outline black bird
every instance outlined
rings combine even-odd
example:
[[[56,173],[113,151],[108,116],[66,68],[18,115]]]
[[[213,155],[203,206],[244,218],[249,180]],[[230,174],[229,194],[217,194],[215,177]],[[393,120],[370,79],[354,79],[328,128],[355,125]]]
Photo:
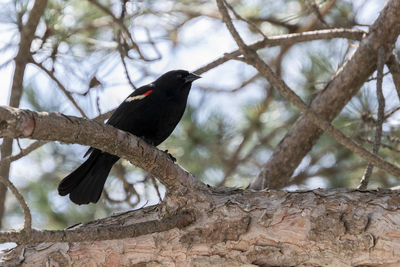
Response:
[[[124,101],[116,110],[110,118],[107,123],[117,128],[131,133],[143,139],[150,144],[156,146],[163,142],[172,132],[180,120],[185,110],[186,105],[189,92],[193,81],[201,77],[184,70],[174,70],[164,74],[155,81],[147,85],[140,87],[127,97]],[[58,191],[61,196],[69,195],[70,200],[77,204],[87,204],[91,202],[96,203],[100,198],[105,182],[112,167],[119,159],[119,157],[94,148],[90,148],[85,155],[90,154],[89,158],[73,172],[63,179],[58,186]]]

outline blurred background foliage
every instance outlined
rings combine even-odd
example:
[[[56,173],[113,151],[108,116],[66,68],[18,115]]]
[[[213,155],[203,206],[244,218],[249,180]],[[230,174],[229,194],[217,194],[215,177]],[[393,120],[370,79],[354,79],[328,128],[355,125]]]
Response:
[[[116,107],[135,88],[151,81],[167,70],[181,68],[193,71],[236,47],[222,24],[214,1],[192,0],[170,1],[148,0],[137,1],[119,0],[50,0],[40,23],[32,46],[33,64],[28,65],[24,81],[24,92],[21,107],[40,111],[61,112],[65,114],[93,118]],[[258,172],[299,115],[298,111],[283,98],[253,69],[240,62],[229,62],[202,74],[203,78],[194,84],[185,115],[171,137],[159,147],[167,150],[177,158],[177,162],[204,182],[213,185],[245,187]],[[98,204],[85,206],[75,206],[65,197],[58,196],[56,189],[59,181],[81,163],[86,148],[78,145],[47,143],[25,157],[13,163],[11,177],[26,199],[32,211],[34,226],[40,228],[59,229],[75,223],[87,221],[147,205],[158,203],[165,193],[163,187],[153,178],[123,159],[115,165],[107,182],[105,192]],[[322,0],[318,1],[304,0],[279,1],[273,0],[232,0],[231,4],[240,15],[253,23],[252,25],[239,20],[234,21],[248,42],[262,38],[256,27],[266,35],[273,35],[339,27],[367,29],[384,5],[384,1],[376,0]],[[324,40],[259,50],[260,54],[302,98],[309,102],[329,81],[340,66],[357,47],[357,43],[342,39]],[[366,167],[365,162],[324,134],[295,172],[287,189],[356,187]],[[335,120],[333,124],[370,149],[374,135],[377,104],[375,93],[374,75]],[[1,71],[11,78],[12,60],[18,48],[20,30],[34,1],[11,0],[1,2]],[[381,155],[394,161],[398,158],[400,137],[398,131],[399,120],[396,112],[399,105],[390,74],[385,76],[384,85],[387,117],[384,124],[383,144]],[[8,194],[3,228],[16,227],[23,224],[23,216],[14,197]],[[375,168],[370,188],[398,186],[398,180]],[[2,104],[6,104],[8,85],[2,82]],[[19,140],[20,146],[25,148],[35,141]],[[20,153],[18,145],[14,141],[14,154]],[[70,101],[71,97],[76,101],[76,106]]]

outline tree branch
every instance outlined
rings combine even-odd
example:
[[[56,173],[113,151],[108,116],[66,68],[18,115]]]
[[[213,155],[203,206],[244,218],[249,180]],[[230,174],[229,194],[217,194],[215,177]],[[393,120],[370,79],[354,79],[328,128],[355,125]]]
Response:
[[[7,157],[3,159],[1,159],[1,161],[4,165],[4,163],[8,163],[8,164],[21,158],[27,155],[33,151],[39,148],[48,142],[44,141],[36,141],[28,146],[28,147],[22,150],[21,151],[21,152],[15,155]]]
[[[218,7],[223,17],[223,19],[245,58],[245,61],[257,69],[262,75],[266,77],[273,87],[274,87],[286,98],[302,112],[313,123],[319,127],[331,136],[337,141],[367,161],[372,163],[380,168],[397,177],[400,177],[400,168],[367,151],[360,145],[354,142],[342,132],[334,127],[328,122],[319,116],[304,103],[301,98],[297,95],[287,86],[285,82],[275,75],[271,68],[260,59],[256,52],[246,45],[235,28],[230,18],[226,6],[225,8],[224,0],[217,0]],[[263,172],[261,172],[262,175],[267,175]]]
[[[137,52],[140,58],[141,59],[145,61],[153,61],[158,59],[149,59],[145,57],[136,42],[134,41],[132,36],[129,30],[125,25],[122,20],[118,19],[111,11],[110,9],[102,5],[102,4],[95,0],[87,0],[91,3],[97,7],[101,10],[106,14],[110,16],[115,23],[119,25],[119,26],[128,37],[130,41],[132,46]]]
[[[122,231],[112,233],[121,236],[121,240],[113,240],[89,242],[54,242],[20,246],[0,256],[4,263],[13,266],[42,266],[49,262],[55,266],[79,266],[86,265],[97,266],[101,265],[114,266],[150,265],[156,263],[161,263],[168,266],[339,266],[398,266],[400,262],[399,242],[400,230],[398,223],[400,219],[400,200],[398,191],[388,190],[363,191],[347,189],[336,189],[332,190],[312,190],[293,192],[270,190],[256,192],[252,190],[237,190],[233,192],[222,191],[211,193],[212,204],[199,201],[190,202],[186,208],[196,211],[196,220],[187,227],[130,238]],[[131,230],[135,231],[135,224],[148,220],[156,220],[159,215],[159,209],[155,206],[127,212],[83,225],[78,228],[87,228],[88,232],[95,231],[94,238],[102,234],[103,226],[132,226]]]
[[[23,211],[24,215],[24,227],[22,231],[19,233],[24,233],[22,234],[29,237],[32,231],[32,218],[29,207],[27,205],[23,197],[18,190],[10,180],[5,178],[5,177],[0,176],[0,182],[9,188],[12,193],[13,193],[20,205]]]
[[[11,91],[10,106],[18,107],[22,93],[23,81],[24,74],[26,65],[28,63],[30,56],[30,49],[36,30],[38,24],[47,4],[47,0],[36,0],[30,12],[29,17],[20,34],[20,38],[19,49],[17,54],[15,58],[15,67],[12,86]]]
[[[384,47],[380,47],[378,50],[377,67],[377,74],[376,91],[378,103],[378,112],[376,124],[375,137],[373,145],[373,153],[377,155],[381,144],[382,130],[385,114],[384,115],[385,105],[385,100],[382,89],[384,61],[385,53]],[[371,163],[368,163],[365,173],[362,178],[358,189],[365,190],[367,189],[368,183],[374,167]]]
[[[386,51],[385,60],[391,54],[392,48],[400,32],[400,2],[395,0],[386,1],[386,5],[370,29],[369,34],[365,37],[349,60],[344,63],[333,78],[326,86],[313,100],[310,105],[311,109],[322,118],[330,122],[338,115],[343,108],[358,91],[363,84],[374,71],[376,69],[377,55],[377,51],[380,46],[384,46]],[[319,127],[312,123],[307,114],[302,114],[290,130],[276,148],[260,174],[251,182],[251,188],[256,189],[260,189],[267,185],[271,188],[279,188],[285,186],[293,172],[304,157],[311,149],[323,132]]]
[[[175,193],[186,191],[196,192],[205,186],[190,174],[172,161],[165,152],[159,150],[135,136],[106,124],[102,124],[92,120],[65,115],[58,113],[37,112],[9,107],[0,107],[0,136],[14,138],[27,138],[48,141],[59,141],[65,143],[75,143],[94,147],[128,160],[134,165],[143,169],[160,180],[170,191],[172,188]]]
[[[21,150],[20,153],[1,159],[1,163],[5,164],[6,163],[8,164],[12,162],[20,159],[25,156],[44,145],[48,143],[47,141],[40,141],[40,140],[31,144],[26,148]],[[113,109],[105,113],[101,114],[93,119],[95,121],[102,123],[111,116],[114,111],[115,113],[115,109]]]
[[[387,67],[388,65],[389,70],[392,75],[393,82],[395,86],[399,100],[400,100],[400,64],[397,60],[395,56],[395,55],[392,54],[387,62]]]
[[[47,0],[36,0],[29,14],[27,22],[21,29],[20,36],[19,50],[14,60],[15,62],[15,66],[11,90],[9,105],[13,107],[18,107],[21,99],[23,88],[23,80],[26,66],[30,57],[30,49],[36,30],[38,24],[47,4]],[[12,153],[12,148],[13,140],[8,138],[4,138],[1,148],[1,158],[3,159],[10,156]],[[6,187],[0,185],[0,228],[1,226],[1,220],[3,216],[5,199]],[[10,168],[10,163],[4,162],[5,163],[0,162],[0,175],[8,180]]]
[[[338,38],[346,38],[352,40],[361,40],[365,32],[360,30],[354,29],[331,29],[327,30],[321,30],[305,32],[301,33],[287,34],[276,36],[271,36],[267,38],[249,45],[250,48],[256,50],[274,46],[287,45],[292,45],[296,43],[316,40],[320,40]],[[241,55],[240,50],[236,50],[225,54],[221,57],[194,71],[194,73],[201,74],[222,64],[228,61]]]
[[[37,62],[31,57],[31,59],[30,63],[31,63],[36,66],[47,74],[58,86],[64,94],[70,101],[73,105],[83,117],[87,118],[86,114],[84,112],[80,106],[77,103],[71,94],[59,80],[55,77],[54,73],[45,68],[42,64]]]
[[[114,225],[90,227],[83,227],[86,225],[81,225],[77,228],[61,230],[40,230],[32,229],[30,233],[24,231],[12,232],[12,231],[0,233],[0,242],[14,242],[20,244],[29,244],[47,242],[81,242],[118,239],[131,238],[153,233],[167,231],[174,228],[180,229],[192,223],[195,219],[193,215],[187,213],[185,214],[179,214],[159,220],[153,220],[127,225]]]

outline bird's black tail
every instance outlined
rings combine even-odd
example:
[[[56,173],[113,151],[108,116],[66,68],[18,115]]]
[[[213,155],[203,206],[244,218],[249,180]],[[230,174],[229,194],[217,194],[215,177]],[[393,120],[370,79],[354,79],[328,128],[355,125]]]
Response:
[[[73,172],[63,179],[58,186],[58,192],[62,197],[70,193],[69,198],[75,203],[79,205],[83,204],[87,204],[90,202],[96,203],[99,199],[101,195],[105,182],[112,167],[119,158],[119,157],[106,153],[102,152],[99,150],[95,149],[86,161]]]

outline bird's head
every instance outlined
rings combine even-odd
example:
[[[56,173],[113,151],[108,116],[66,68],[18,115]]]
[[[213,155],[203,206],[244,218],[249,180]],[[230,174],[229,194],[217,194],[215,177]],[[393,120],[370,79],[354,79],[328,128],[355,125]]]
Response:
[[[185,70],[174,70],[166,73],[159,77],[154,83],[155,87],[162,87],[168,90],[174,90],[175,92],[180,90],[186,89],[190,89],[192,82],[200,78],[202,78],[201,77],[193,73],[191,73]]]

